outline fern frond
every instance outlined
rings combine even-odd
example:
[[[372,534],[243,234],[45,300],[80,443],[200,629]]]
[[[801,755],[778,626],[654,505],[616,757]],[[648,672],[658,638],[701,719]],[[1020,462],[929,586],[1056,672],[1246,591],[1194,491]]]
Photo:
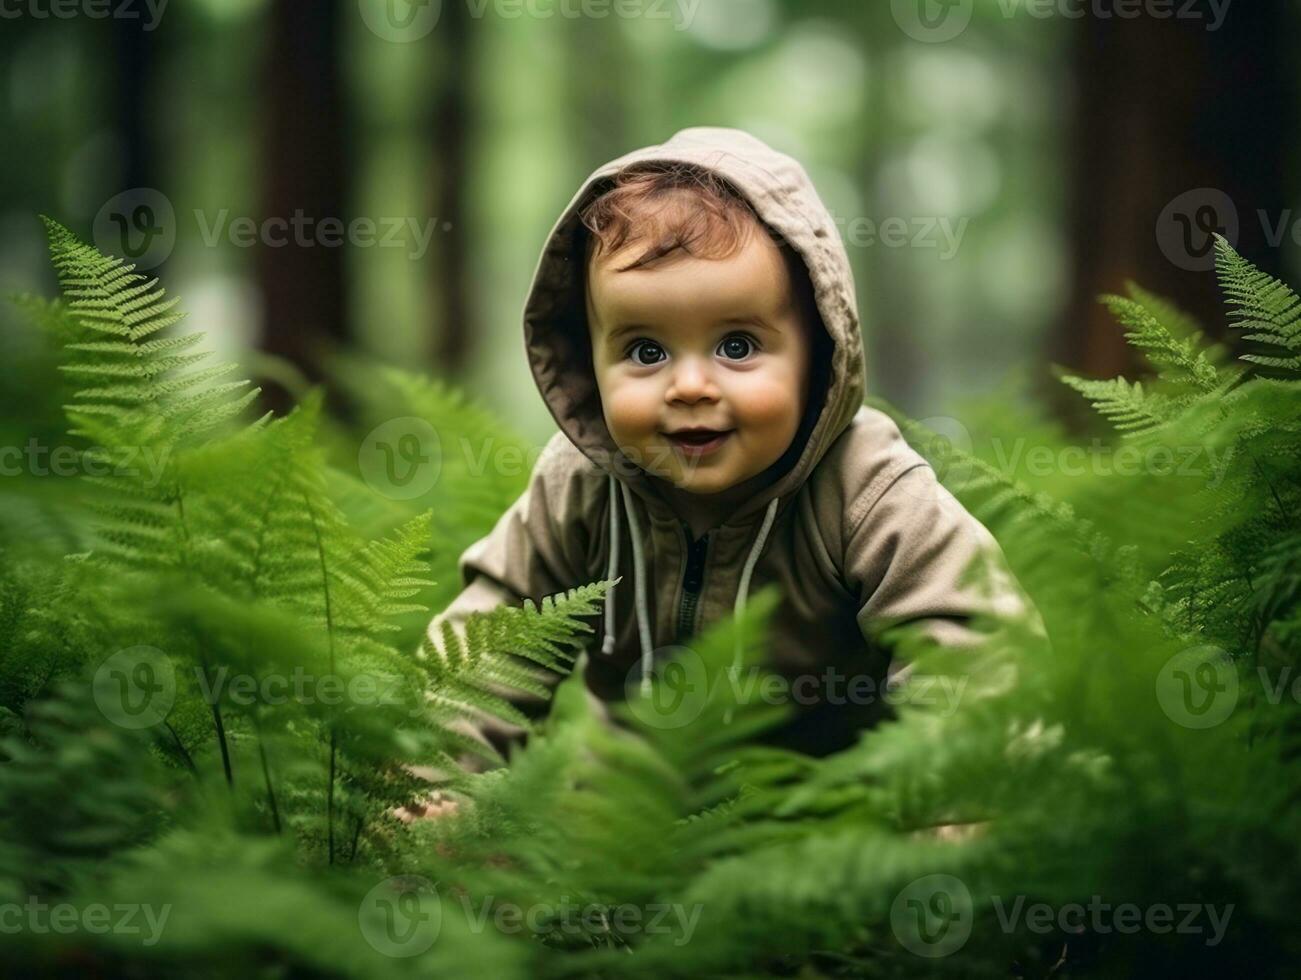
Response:
[[[1117,430],[1130,437],[1148,434],[1173,419],[1177,410],[1169,398],[1145,391],[1141,382],[1128,382],[1124,377],[1102,380],[1086,379],[1066,374],[1061,381],[1084,396],[1102,416],[1112,423]]]
[[[423,448],[440,454],[441,467],[438,480],[426,494],[392,507],[401,515],[432,509],[431,546],[432,576],[438,584],[434,593],[434,605],[445,604],[454,599],[458,558],[469,544],[488,533],[498,518],[524,490],[535,457],[530,445],[507,425],[461,391],[445,383],[395,369],[350,365],[338,372],[341,383],[356,402],[363,425],[373,427],[395,418],[412,417],[428,423],[437,435],[438,445]],[[377,496],[363,486],[367,499],[373,508]]]
[[[494,682],[507,680],[528,685],[530,675],[507,663],[493,663],[494,657],[509,654],[556,673],[567,673],[581,648],[581,635],[591,632],[591,626],[581,620],[597,613],[606,589],[606,583],[594,583],[543,599],[541,607],[527,599],[522,607],[505,606],[467,617],[462,636],[445,621],[437,646],[426,638],[421,650],[435,690],[452,675],[472,670]]]
[[[1213,391],[1220,382],[1219,372],[1200,343],[1200,332],[1193,330],[1190,320],[1174,308],[1130,283],[1129,287],[1132,299],[1108,294],[1101,301],[1126,329],[1125,336],[1129,343],[1140,350],[1164,379],[1185,383],[1197,391]],[[1176,330],[1185,332],[1184,336],[1176,335]]]
[[[75,392],[66,410],[74,432],[105,445],[158,445],[174,447],[182,441],[210,434],[223,422],[238,415],[257,393],[245,380],[216,386],[215,381],[235,370],[235,365],[220,365],[189,374],[181,373],[208,358],[208,352],[188,353],[203,336],[154,337],[182,320],[175,299],[167,299],[155,280],[134,273],[134,267],[83,244],[64,226],[45,218],[51,256],[67,303],[69,318],[83,334],[66,348],[74,354],[60,369],[75,379],[111,379],[111,385],[88,383]]]
[[[1217,273],[1227,302],[1230,326],[1242,331],[1244,340],[1265,345],[1278,353],[1242,355],[1242,360],[1262,366],[1296,373],[1301,370],[1301,300],[1289,286],[1256,268],[1239,254],[1225,238],[1217,234],[1215,239]]]

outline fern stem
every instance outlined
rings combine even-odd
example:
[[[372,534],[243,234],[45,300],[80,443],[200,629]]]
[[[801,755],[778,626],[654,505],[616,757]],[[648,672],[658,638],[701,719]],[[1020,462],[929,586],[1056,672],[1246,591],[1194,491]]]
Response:
[[[197,768],[190,754],[173,726],[168,721],[164,721],[164,725],[172,737],[181,755],[182,759],[191,773],[196,776],[198,775]]]
[[[1285,506],[1276,488],[1270,479],[1268,473],[1262,464],[1257,460],[1253,454],[1248,451],[1248,455],[1254,465],[1268,488],[1283,517],[1286,524],[1291,524],[1291,516],[1288,510]]]
[[[271,813],[274,828],[277,835],[282,834],[282,829],[275,792],[269,769],[269,765],[258,714],[254,710],[253,717],[253,722],[256,733],[260,763],[263,775],[267,798]]]
[[[332,677],[336,673],[334,632],[330,586],[323,542],[316,513],[307,494],[303,495],[316,542],[322,577],[330,672]],[[333,865],[335,852],[335,822],[334,818],[337,751],[337,735],[331,718],[330,728],[329,770],[327,792],[327,817],[328,863]]]
[[[209,704],[220,749],[225,777],[228,785],[233,788],[233,775],[228,744],[225,733],[224,724],[219,705],[216,699],[210,699]],[[189,548],[190,538],[186,521],[183,496],[181,488],[181,476],[178,465],[175,477],[175,502],[178,514],[178,525],[182,538],[180,553],[186,569],[190,571]],[[201,643],[196,640],[200,663],[209,690],[212,690],[208,664]]]
[[[265,539],[270,520],[271,510],[285,483],[285,473],[278,474],[274,487],[265,496],[265,504],[259,516],[253,551],[253,562],[247,578],[250,593],[259,601],[263,598],[258,583],[265,551]],[[259,756],[267,798],[275,831],[278,836],[283,833],[274,786],[272,780],[258,713],[254,711],[253,721],[257,735]]]
[[[223,718],[217,700],[209,700],[209,702],[220,749],[225,777],[228,785],[233,788],[233,774],[228,745],[225,733]],[[210,686],[211,680],[208,676],[206,662],[203,667],[205,676]]]
[[[362,817],[358,816],[351,843],[349,854],[349,862],[354,863],[364,821]]]
[[[329,771],[328,778],[327,804],[328,842],[328,863],[333,865],[335,849],[334,815],[335,801],[334,802],[336,771],[336,734],[331,724],[330,737]]]

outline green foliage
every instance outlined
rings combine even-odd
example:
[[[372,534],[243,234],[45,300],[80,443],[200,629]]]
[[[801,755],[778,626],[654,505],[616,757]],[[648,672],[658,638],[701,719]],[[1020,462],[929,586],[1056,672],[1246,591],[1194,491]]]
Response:
[[[1244,354],[1243,360],[1262,366],[1279,369],[1295,375],[1301,365],[1301,303],[1292,289],[1253,267],[1235,251],[1223,237],[1216,235],[1217,263],[1221,284],[1229,304],[1231,325],[1244,332],[1243,340],[1261,344],[1276,351],[1270,354]]]
[[[1119,431],[1078,474],[1063,463],[1077,450],[1054,424],[1007,405],[979,416],[969,452],[915,422],[899,421],[954,495],[993,530],[1039,615],[992,624],[976,646],[944,649],[900,629],[889,720],[837,754],[813,759],[762,741],[792,710],[763,699],[765,623],[781,597],[756,594],[744,622],[717,625],[619,705],[598,705],[585,687],[586,646],[603,585],[488,613],[426,639],[427,606],[455,592],[455,557],[519,491],[525,474],[473,461],[522,443],[452,390],[395,372],[344,366],[356,426],[329,419],[315,394],[284,417],[244,421],[248,389],[196,366],[200,340],[175,338],[175,311],[151,284],[50,227],[68,304],[31,307],[66,350],[68,419],[94,460],[136,445],[166,450],[154,479],[116,466],[78,481],[85,493],[55,508],[75,548],[23,547],[21,524],[6,524],[0,579],[0,881],[5,899],[168,909],[154,942],[124,931],[20,932],[5,959],[25,975],[95,969],[111,975],[510,976],[1285,976],[1299,951],[1291,913],[1301,895],[1294,782],[1299,712],[1289,686],[1301,653],[1301,488],[1295,296],[1219,243],[1220,270],[1233,319],[1254,349],[1234,364],[1180,312],[1136,287],[1106,301],[1153,372],[1141,382],[1068,379]],[[430,421],[442,442],[442,477],[424,495],[393,501],[351,475],[364,431],[405,415]],[[1170,906],[1171,928],[1116,929],[1114,920],[1038,929],[1014,907]],[[470,775],[455,765],[474,744],[461,724],[489,717],[532,730],[506,765]],[[155,650],[142,679],[169,689],[168,711],[141,728],[111,695],[131,676],[113,656]],[[428,788],[429,769],[441,774],[460,809],[440,819],[402,823],[392,813]],[[533,726],[506,692],[555,697],[549,717]],[[266,682],[297,676],[339,682],[278,699]],[[1059,463],[1045,475],[1012,449],[1027,437]],[[1202,908],[1201,933],[1175,930],[1185,904]],[[916,890],[944,875],[940,896]],[[1212,937],[1206,907],[1226,920]],[[425,928],[429,944],[398,948]],[[959,940],[940,950],[931,932]]]
[[[390,851],[397,826],[390,811],[413,800],[425,784],[414,765],[450,764],[466,749],[464,736],[448,726],[456,713],[428,698],[429,690],[486,688],[512,652],[567,670],[565,651],[585,625],[571,619],[593,611],[602,587],[475,625],[472,655],[447,662],[424,657],[406,621],[428,615],[431,514],[406,515],[382,538],[360,536],[338,501],[356,490],[320,449],[321,405],[315,394],[286,417],[240,420],[256,393],[231,377],[234,365],[203,368],[202,334],[176,334],[181,316],[155,283],[80,243],[63,227],[46,223],[66,304],[23,303],[66,351],[59,368],[68,380],[66,410],[70,433],[78,442],[82,492],[68,510],[91,515],[77,555],[9,552],[0,577],[0,712],[7,732],[0,786],[9,823],[2,863],[8,893],[51,897],[81,889],[112,888],[113,868],[143,859],[165,829],[174,845],[200,853],[214,807],[223,831],[292,840],[301,876],[335,864],[366,865]],[[167,711],[142,733],[116,726],[130,697],[114,705],[114,682],[145,668]],[[293,888],[311,891],[310,875]]]
[[[372,429],[394,419],[409,418],[437,421],[433,437],[420,448],[440,460],[438,478],[422,495],[394,502],[364,487],[357,488],[349,503],[366,524],[384,528],[408,515],[427,509],[432,519],[431,577],[436,581],[429,599],[435,607],[452,601],[459,589],[458,560],[464,549],[488,531],[525,488],[534,458],[527,443],[460,391],[435,380],[363,362],[342,362],[334,371],[356,414],[358,428]],[[335,438],[347,448],[340,451],[355,457],[355,432],[336,433]]]
[[[106,448],[145,444],[172,446],[205,435],[225,421],[238,416],[257,394],[257,390],[245,391],[248,381],[217,381],[238,369],[233,363],[191,371],[209,355],[191,350],[204,339],[202,334],[157,335],[183,320],[175,308],[178,300],[168,300],[156,281],[134,273],[134,267],[116,258],[106,257],[80,242],[65,228],[46,218],[50,250],[77,339],[64,347],[71,354],[61,368],[79,382],[67,411],[72,433],[96,440]]]
[[[565,594],[545,598],[540,608],[526,598],[523,608],[501,607],[469,619],[462,635],[445,621],[437,644],[426,635],[420,644],[431,708],[449,729],[460,719],[479,720],[485,715],[505,720],[526,730],[531,726],[527,717],[507,698],[528,695],[544,700],[550,696],[554,675],[569,673],[579,647],[578,636],[592,630],[582,619],[597,614],[605,586],[599,583],[576,588]],[[462,743],[464,749],[488,756],[494,762],[502,761],[496,752],[469,738]],[[454,764],[452,759],[439,760]]]

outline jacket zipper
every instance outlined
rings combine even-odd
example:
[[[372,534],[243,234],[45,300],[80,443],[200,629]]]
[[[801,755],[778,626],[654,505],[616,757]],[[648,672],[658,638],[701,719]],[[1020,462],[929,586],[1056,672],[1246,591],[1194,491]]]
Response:
[[[677,629],[678,642],[682,643],[689,639],[694,628],[694,622],[702,588],[708,543],[708,532],[696,540],[692,540],[689,526],[683,523],[684,539],[687,546],[687,559],[682,586],[682,593],[678,616]]]

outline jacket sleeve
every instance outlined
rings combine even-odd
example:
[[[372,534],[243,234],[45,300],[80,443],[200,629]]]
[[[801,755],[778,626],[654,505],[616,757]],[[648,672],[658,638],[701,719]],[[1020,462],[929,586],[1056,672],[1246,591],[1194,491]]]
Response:
[[[468,616],[504,605],[520,605],[526,597],[540,603],[542,598],[586,583],[588,537],[583,516],[592,502],[581,499],[585,491],[580,469],[586,462],[563,435],[557,434],[540,455],[526,490],[500,518],[491,532],[464,551],[458,563],[462,591],[429,625],[428,638],[435,651],[440,650],[443,625],[449,623],[458,636],[463,636]],[[521,727],[479,713],[457,725],[461,732],[502,752],[524,733]],[[493,690],[533,718],[544,711],[547,703],[514,688]],[[554,685],[560,677],[535,665],[521,664],[549,685]],[[483,769],[483,761],[466,756],[460,763],[467,769]]]
[[[925,463],[902,461],[852,502],[848,509],[845,566],[847,581],[858,602],[857,622],[868,642],[878,642],[883,631],[904,624],[918,625],[926,636],[944,645],[966,645],[979,639],[973,624],[983,617],[1013,617],[1028,611],[1030,605],[1009,571],[1001,550],[989,531],[960,505]]]

